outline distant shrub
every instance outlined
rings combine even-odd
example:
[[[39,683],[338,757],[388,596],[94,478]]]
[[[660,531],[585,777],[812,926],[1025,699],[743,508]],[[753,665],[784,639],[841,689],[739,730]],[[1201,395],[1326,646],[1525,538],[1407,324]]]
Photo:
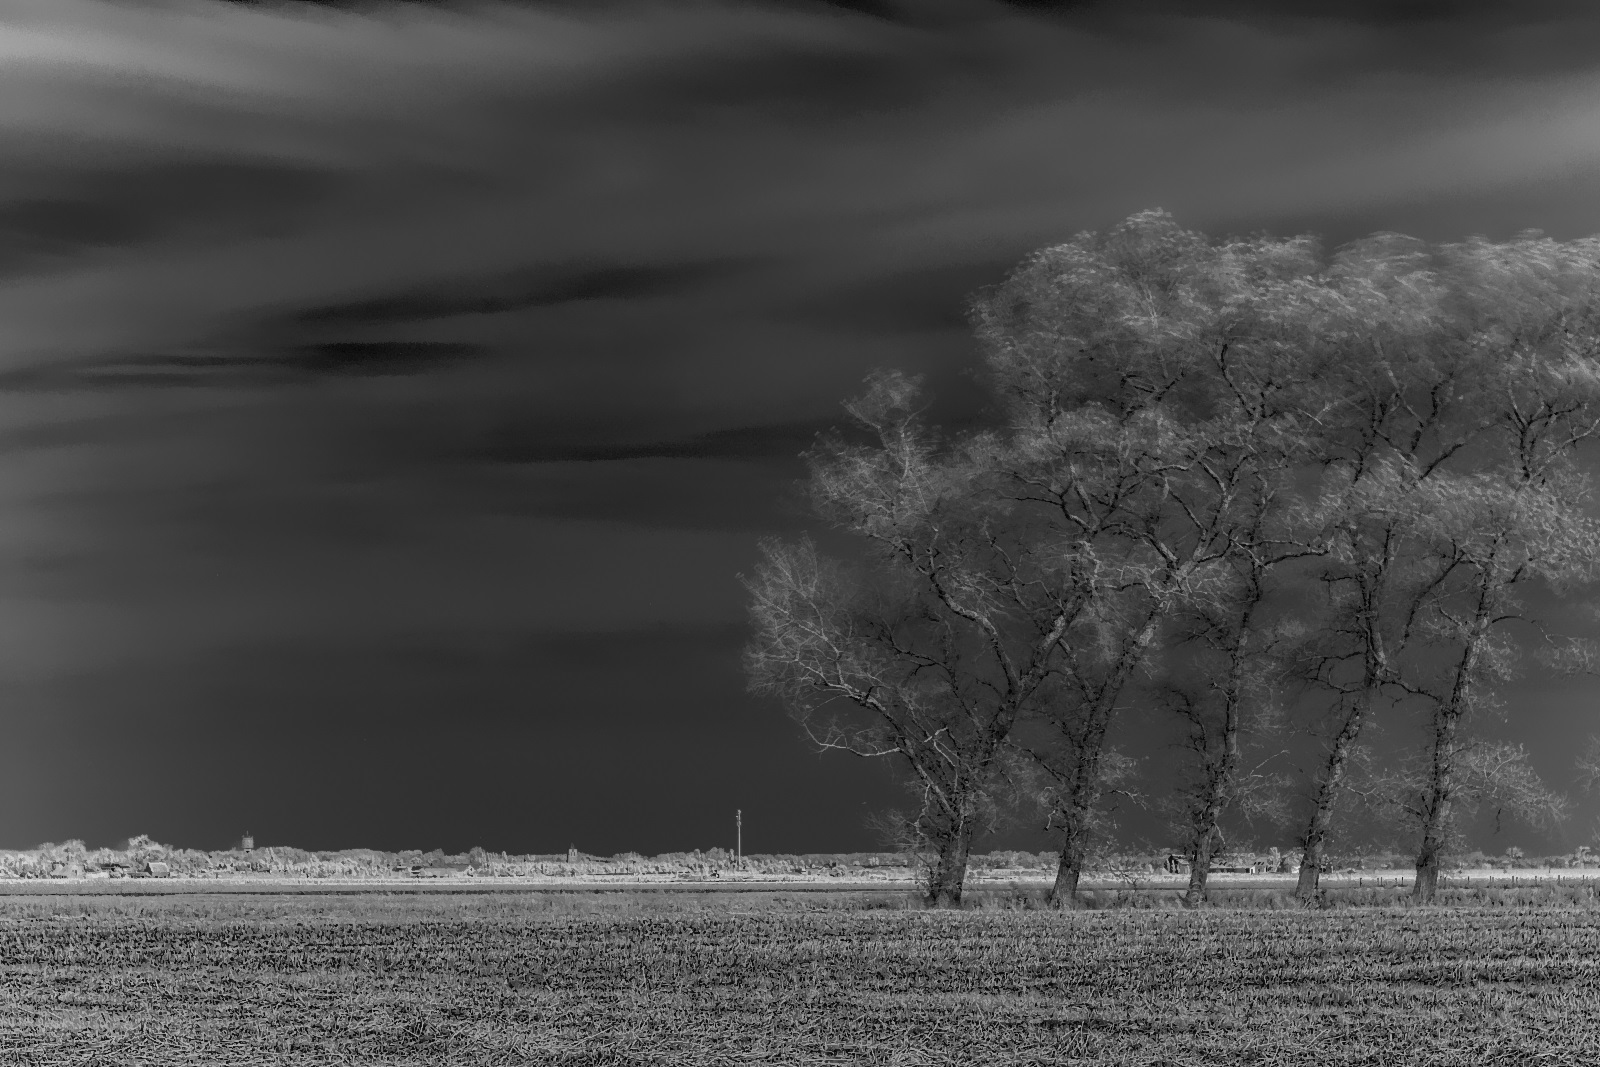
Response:
[[[973,867],[980,869],[1037,869],[1039,865],[1038,859],[1033,853],[1017,851],[996,851],[984,855],[973,857]]]
[[[20,852],[10,852],[0,853],[0,870],[5,876],[15,878],[34,878],[46,876],[54,861],[49,856],[47,852],[35,850]]]

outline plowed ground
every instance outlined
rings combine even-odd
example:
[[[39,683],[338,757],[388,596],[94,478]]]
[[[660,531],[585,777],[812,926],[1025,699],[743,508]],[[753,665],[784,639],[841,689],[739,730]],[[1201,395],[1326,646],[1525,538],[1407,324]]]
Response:
[[[493,896],[407,897],[0,901],[0,1062],[27,1064],[1016,1064],[1590,1064],[1600,1043],[1600,911],[1588,908],[1349,908],[1333,910],[1074,911],[850,909],[804,897],[656,897],[642,902]]]

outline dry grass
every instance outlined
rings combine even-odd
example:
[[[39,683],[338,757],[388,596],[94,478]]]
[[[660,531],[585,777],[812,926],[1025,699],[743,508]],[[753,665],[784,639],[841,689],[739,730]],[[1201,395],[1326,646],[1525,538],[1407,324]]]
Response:
[[[332,897],[61,897],[0,900],[0,1062],[35,1064],[854,1064],[1078,1063],[1085,1064],[1583,1064],[1600,1044],[1600,911],[1585,907],[1336,908],[1325,910],[1103,908],[1058,915],[1002,894],[964,912],[922,911],[901,893],[830,898],[813,894],[596,896],[592,894]]]

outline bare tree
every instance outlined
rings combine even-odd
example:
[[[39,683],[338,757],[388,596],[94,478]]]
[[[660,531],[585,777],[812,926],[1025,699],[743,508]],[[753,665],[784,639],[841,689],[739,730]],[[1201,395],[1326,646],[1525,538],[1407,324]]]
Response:
[[[1399,665],[1418,640],[1424,608],[1440,596],[1451,567],[1417,552],[1417,529],[1422,519],[1415,489],[1437,469],[1421,471],[1408,462],[1358,455],[1356,469],[1332,467],[1323,481],[1327,489],[1312,511],[1322,525],[1323,567],[1316,580],[1323,597],[1298,653],[1303,677],[1324,700],[1318,725],[1328,729],[1322,761],[1311,781],[1311,804],[1302,838],[1297,894],[1304,902],[1316,898],[1337,803],[1345,790],[1362,735],[1374,711],[1398,700]]]
[[[1513,677],[1517,648],[1504,624],[1522,619],[1515,587],[1540,576],[1562,582],[1587,576],[1600,552],[1600,538],[1581,506],[1579,487],[1564,479],[1565,484],[1541,484],[1519,473],[1507,480],[1487,476],[1452,484],[1445,489],[1455,507],[1449,514],[1449,531],[1440,531],[1442,556],[1452,566],[1453,594],[1434,605],[1428,616],[1430,643],[1448,648],[1450,657],[1442,670],[1417,669],[1399,684],[1427,707],[1430,721],[1429,754],[1420,802],[1420,839],[1413,896],[1422,903],[1432,900],[1436,888],[1441,858],[1448,847],[1453,811],[1467,786],[1468,760],[1479,750],[1468,734],[1474,716],[1495,705],[1493,685]],[[1516,764],[1501,760],[1493,766],[1503,774]],[[1532,772],[1524,770],[1513,781],[1520,787]]]
[[[830,439],[812,453],[809,485],[816,510],[859,539],[862,557],[852,565],[824,558],[810,541],[764,543],[762,563],[748,585],[756,635],[746,654],[752,687],[781,696],[817,745],[867,756],[899,758],[921,800],[905,827],[914,841],[932,852],[927,899],[941,906],[960,902],[972,838],[992,814],[1014,751],[1006,744],[1012,730],[1040,689],[1059,641],[1087,601],[1081,562],[1069,546],[1042,545],[1017,536],[987,492],[989,442],[979,438],[943,447],[919,419],[917,383],[897,374],[875,375],[867,395],[847,406],[859,427],[874,436],[870,445]]]
[[[1577,760],[1577,766],[1580,776],[1580,785],[1588,793],[1600,788],[1600,735],[1590,736],[1587,745]]]
[[[1184,902],[1193,907],[1205,901],[1211,866],[1225,846],[1224,819],[1234,813],[1250,821],[1282,817],[1281,777],[1266,770],[1280,752],[1265,752],[1282,725],[1278,683],[1283,647],[1297,637],[1298,621],[1288,617],[1267,621],[1273,610],[1267,583],[1274,559],[1242,552],[1236,561],[1235,587],[1231,594],[1181,613],[1178,652],[1190,652],[1173,662],[1161,693],[1183,722],[1183,749],[1188,757],[1180,765],[1167,806],[1183,839],[1184,856],[1189,862],[1189,882]]]
[[[1446,667],[1438,672],[1421,667],[1401,685],[1429,709],[1431,732],[1413,898],[1425,902],[1433,898],[1466,763],[1479,748],[1465,741],[1474,713],[1493,704],[1493,685],[1513,674],[1517,647],[1507,624],[1526,621],[1519,589],[1537,580],[1559,590],[1593,580],[1600,565],[1600,526],[1585,509],[1593,479],[1577,465],[1573,450],[1600,430],[1600,242],[1561,243],[1526,235],[1502,246],[1479,240],[1445,248],[1443,268],[1450,280],[1454,314],[1471,346],[1497,357],[1486,377],[1485,401],[1494,400],[1484,459],[1465,471],[1431,481],[1422,495],[1429,547],[1449,574],[1450,593],[1431,604],[1427,617],[1429,643],[1446,651]]]
[[[1459,819],[1492,811],[1497,830],[1508,817],[1530,826],[1549,827],[1563,818],[1568,807],[1564,798],[1545,787],[1519,745],[1458,736],[1449,752],[1449,816],[1440,821],[1435,751],[1429,750],[1415,754],[1394,767],[1375,773],[1369,785],[1371,804],[1380,815],[1414,833],[1436,839],[1439,858],[1460,845]],[[1433,900],[1438,888],[1438,869],[1436,865],[1428,893],[1420,898],[1424,903]]]
[[[1298,891],[1304,899],[1315,895],[1334,806],[1345,782],[1349,757],[1373,709],[1402,700],[1431,701],[1438,715],[1434,747],[1440,754],[1439,820],[1448,820],[1449,756],[1461,721],[1508,661],[1488,654],[1506,621],[1510,586],[1541,576],[1558,583],[1581,579],[1585,522],[1566,528],[1567,546],[1528,537],[1556,513],[1541,505],[1528,512],[1537,499],[1560,510],[1564,493],[1581,490],[1570,464],[1572,448],[1593,434],[1590,411],[1594,386],[1594,242],[1563,245],[1529,234],[1502,245],[1479,240],[1432,249],[1407,237],[1380,235],[1341,250],[1328,275],[1331,314],[1326,330],[1347,352],[1350,435],[1325,458],[1322,496],[1314,506],[1326,538],[1325,622],[1313,632],[1307,674],[1328,697],[1329,748],[1314,782]],[[1454,659],[1448,682],[1436,677],[1440,655]],[[1565,486],[1553,495],[1538,488],[1549,476]],[[1437,835],[1422,851],[1435,857],[1443,839]],[[1422,876],[1419,893],[1430,894],[1430,877]]]
[[[1045,739],[1029,749],[1052,783],[1051,825],[1062,833],[1062,852],[1053,894],[1058,902],[1071,898],[1094,836],[1100,801],[1114,785],[1106,760],[1108,731],[1182,615],[1215,615],[1211,636],[1241,653],[1216,681],[1235,730],[1255,689],[1227,673],[1256,654],[1258,620],[1252,606],[1223,623],[1251,582],[1264,594],[1267,572],[1310,550],[1288,528],[1284,494],[1315,451],[1321,424],[1336,405],[1319,383],[1331,351],[1318,342],[1315,244],[1306,238],[1212,241],[1180,227],[1164,212],[1144,212],[1102,234],[1086,234],[1037,254],[976,303],[975,316],[991,382],[1012,424],[1004,460],[1012,478],[1005,491],[1042,536],[1085,546],[1097,563],[1090,606],[1065,633],[1048,700],[1040,703]],[[1219,818],[1234,790],[1238,760],[1227,754],[1236,737],[1222,741],[1212,804]]]
[[[1419,612],[1434,596],[1448,569],[1417,558],[1413,543],[1419,518],[1415,490],[1473,442],[1488,421],[1477,410],[1477,362],[1439,344],[1443,290],[1431,268],[1431,250],[1422,242],[1396,234],[1377,234],[1339,249],[1322,275],[1321,333],[1341,354],[1334,393],[1341,399],[1337,432],[1326,435],[1318,491],[1304,516],[1324,550],[1317,579],[1323,597],[1302,649],[1302,676],[1322,698],[1319,725],[1326,729],[1324,757],[1312,777],[1297,891],[1303,901],[1315,898],[1338,800],[1346,789],[1352,759],[1373,711],[1391,701],[1397,662],[1416,637]]]

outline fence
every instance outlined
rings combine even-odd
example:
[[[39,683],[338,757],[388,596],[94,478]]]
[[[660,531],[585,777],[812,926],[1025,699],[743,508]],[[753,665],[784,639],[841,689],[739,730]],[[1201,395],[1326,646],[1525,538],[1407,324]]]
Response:
[[[1600,892],[1600,868],[1567,873],[1545,872],[1464,875],[1442,872],[1438,881],[1438,889],[1532,888],[1549,887],[1586,887]],[[1085,890],[1108,891],[1167,892],[1182,891],[1185,883],[1159,875],[1131,878],[1120,878],[1086,873],[1080,887]],[[1409,889],[1415,880],[1412,873],[1378,874],[1325,873],[1318,883],[1324,889]],[[1292,890],[1296,883],[1293,877],[1259,875],[1254,879],[1209,883],[1209,889],[1224,891],[1255,891]]]

